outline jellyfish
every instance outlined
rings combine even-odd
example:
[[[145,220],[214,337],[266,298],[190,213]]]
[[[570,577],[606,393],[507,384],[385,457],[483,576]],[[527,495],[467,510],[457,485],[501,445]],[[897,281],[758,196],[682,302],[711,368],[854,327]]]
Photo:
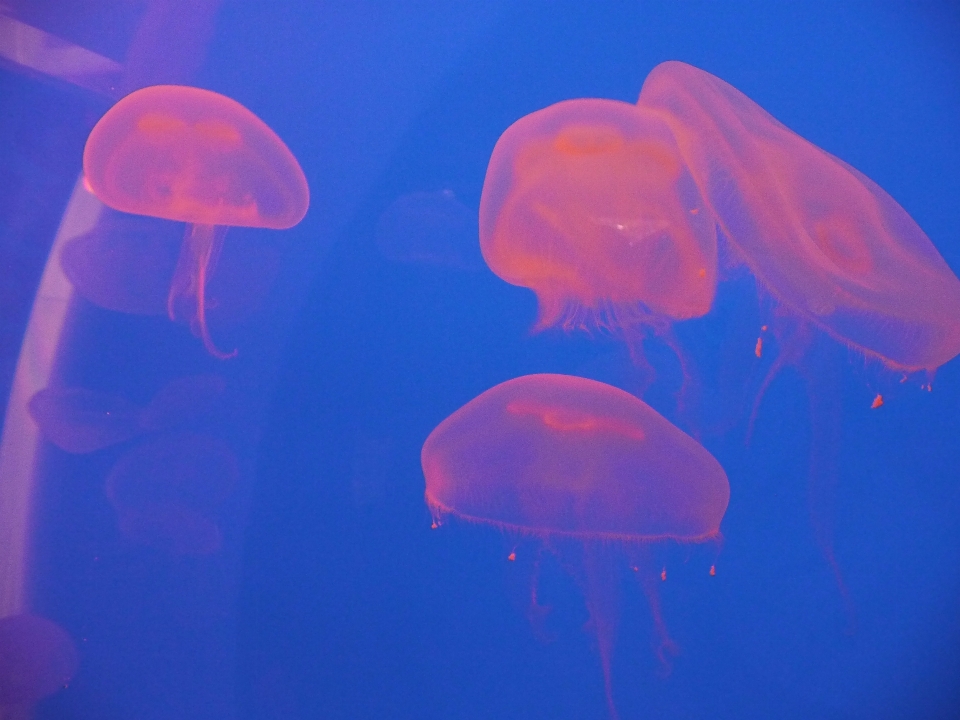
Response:
[[[399,197],[387,207],[377,223],[376,241],[381,254],[390,261],[398,263],[436,266],[465,271],[473,271],[483,268],[483,260],[479,252],[477,236],[477,213],[462,203],[451,189],[435,192],[413,192]]]
[[[181,432],[161,435],[145,442],[123,455],[110,471],[106,483],[106,496],[117,513],[120,532],[136,543],[161,549],[176,555],[204,556],[217,552],[223,543],[216,515],[223,502],[232,495],[239,479],[239,467],[234,453],[226,442],[205,434]]]
[[[188,223],[166,300],[167,314],[174,320],[182,313],[181,305],[192,306],[193,325],[208,352],[221,359],[235,355],[218,350],[207,329],[207,284],[216,265],[228,226],[279,229],[291,228],[303,218],[310,202],[307,182],[295,157],[271,129],[246,108],[230,98],[199,88],[172,85],[147,87],[132,93],[115,104],[92,129],[84,150],[83,163],[86,186],[106,205],[118,211]]]
[[[79,662],[77,650],[71,638],[59,625],[44,617],[30,614],[20,614],[0,618],[0,717],[21,717],[21,713],[28,713],[30,706],[37,701],[56,692],[69,684],[77,670]]]
[[[919,226],[881,187],[855,169],[789,130],[741,92],[711,74],[674,60],[657,66],[645,80],[637,105],[663,119],[675,135],[683,160],[690,170],[715,221],[736,257],[753,272],[759,284],[791,317],[890,369],[899,372],[933,371],[960,353],[960,282]]]
[[[618,565],[639,566],[660,639],[660,653],[667,653],[672,646],[661,617],[646,548],[659,542],[702,543],[719,539],[719,526],[730,498],[726,473],[708,451],[636,397],[606,384],[574,376],[542,374],[515,378],[486,391],[444,420],[425,440],[421,457],[426,483],[425,499],[438,526],[448,516],[498,529],[510,535],[532,537],[558,554],[578,577],[597,638],[610,714],[616,717],[611,678],[611,664],[617,614]]]
[[[649,370],[641,348],[645,332],[668,338],[670,323],[704,316],[712,306],[717,280],[717,249],[714,223],[708,216],[701,193],[683,161],[669,125],[656,114],[626,103],[598,98],[563,101],[521,118],[506,130],[496,144],[487,171],[480,204],[480,243],[483,257],[493,272],[506,281],[535,291],[539,310],[536,328],[599,329],[624,338],[638,367]]]
[[[36,392],[29,402],[28,410],[47,440],[64,451],[75,454],[87,454],[124,442],[149,432],[160,432],[179,426],[196,424],[211,416],[219,404],[225,389],[225,381],[218,375],[193,375],[172,380],[157,392],[146,407],[140,407],[123,396],[79,387],[49,387]]]
[[[793,365],[807,381],[812,421],[810,504],[815,536],[843,594],[852,628],[853,612],[833,550],[832,495],[840,442],[840,411],[835,384],[844,351],[905,380],[913,373],[925,373],[924,387],[929,390],[934,371],[960,353],[960,282],[920,227],[895,200],[865,175],[785,127],[745,95],[712,74],[674,60],[657,66],[645,80],[637,106],[659,117],[671,128],[683,159],[696,182],[730,257],[746,266],[775,306],[768,332],[779,339],[780,350],[761,385],[749,422],[749,438],[763,394],[780,369]],[[768,325],[764,326],[752,352],[762,358]],[[877,392],[870,406],[875,410],[883,405],[883,395]]]

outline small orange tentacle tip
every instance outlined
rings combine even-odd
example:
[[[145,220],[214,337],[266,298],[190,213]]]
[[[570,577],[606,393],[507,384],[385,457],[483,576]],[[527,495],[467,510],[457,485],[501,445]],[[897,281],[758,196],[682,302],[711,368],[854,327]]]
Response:
[[[665,581],[667,576],[666,570],[664,566],[660,575],[661,581]]]
[[[431,525],[431,529],[436,530],[439,526],[439,525],[436,521],[432,521]]]
[[[871,409],[877,409],[883,405],[883,399],[882,394],[878,393],[872,402]]]
[[[716,575],[716,570],[715,565],[711,565],[709,572],[709,575],[712,577]]]
[[[507,557],[508,561],[512,561],[511,562],[516,560],[516,555],[515,551],[511,551],[509,555]]]
[[[762,337],[758,337],[755,347],[755,356],[759,359],[762,355],[762,345],[763,341]]]

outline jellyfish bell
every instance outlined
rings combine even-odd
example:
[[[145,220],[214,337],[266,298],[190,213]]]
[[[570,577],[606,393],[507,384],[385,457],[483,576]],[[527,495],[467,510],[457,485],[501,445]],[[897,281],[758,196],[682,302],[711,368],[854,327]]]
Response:
[[[192,87],[163,85],[144,88],[124,97],[105,114],[91,132],[84,150],[83,166],[87,185],[106,206],[125,212],[188,223],[167,300],[167,310],[172,319],[177,316],[181,299],[194,302],[196,326],[207,350],[217,357],[230,357],[216,348],[206,327],[205,287],[216,264],[227,226],[281,229],[293,227],[304,217],[309,204],[309,189],[296,158],[270,128],[242,105],[217,93]]]
[[[788,129],[740,91],[710,73],[673,60],[657,66],[646,78],[637,105],[662,118],[673,131],[682,155],[736,257],[750,268],[762,288],[795,316],[844,345],[898,372],[932,371],[960,353],[960,282],[915,221],[876,182]]]
[[[173,379],[157,392],[146,407],[141,407],[122,396],[81,387],[50,386],[35,393],[28,403],[28,412],[47,440],[64,451],[75,454],[91,453],[130,440],[146,433],[166,431],[175,428],[208,424],[216,419],[216,413],[222,409],[226,384],[222,377],[213,374],[187,376]]]
[[[35,393],[28,403],[29,413],[47,440],[66,452],[77,454],[90,453],[135,437],[142,432],[140,424],[141,408],[120,396],[77,387],[47,387]]]
[[[230,445],[221,440],[201,433],[179,432],[162,435],[145,442],[123,455],[109,472],[105,489],[107,497],[117,514],[119,528],[124,535],[134,542],[168,551],[172,554],[202,556],[214,553],[220,549],[222,540],[216,517],[222,503],[233,494],[239,479],[239,466]]]
[[[388,206],[378,220],[376,231],[376,240],[379,251],[389,261],[403,264],[435,266],[464,271],[476,271],[484,267],[478,244],[477,231],[477,213],[462,203],[451,189],[436,192],[417,191],[400,196]]]
[[[636,397],[611,386],[579,377],[543,374],[515,378],[486,391],[440,423],[425,441],[421,455],[426,484],[426,501],[439,525],[447,515],[513,534],[532,537],[565,556],[569,566],[574,555],[582,558],[579,575],[599,645],[611,714],[616,713],[612,700],[610,665],[615,629],[618,567],[645,563],[645,548],[655,543],[716,541],[729,498],[729,486],[725,472],[709,452]],[[651,583],[645,584],[662,646],[670,645]],[[649,578],[649,564],[640,575]]]
[[[599,99],[563,101],[519,119],[502,134],[495,147],[487,171],[480,205],[480,245],[486,263],[502,280],[534,290],[539,306],[538,329],[558,325],[566,329],[599,328],[628,335],[643,327],[703,316],[711,307],[717,279],[716,235],[695,182],[686,169],[669,126],[660,117],[626,103]]]

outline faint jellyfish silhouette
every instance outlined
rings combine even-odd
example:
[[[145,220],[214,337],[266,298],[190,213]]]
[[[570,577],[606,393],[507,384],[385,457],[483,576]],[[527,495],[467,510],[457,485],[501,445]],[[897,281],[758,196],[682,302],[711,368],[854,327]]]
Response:
[[[140,425],[146,431],[162,431],[177,427],[196,425],[211,420],[223,409],[226,389],[226,381],[222,376],[211,374],[201,374],[181,377],[170,381],[156,393],[140,416]]]
[[[745,95],[713,75],[674,60],[657,66],[646,78],[637,105],[659,116],[672,128],[685,161],[693,175],[733,257],[751,269],[761,292],[769,295],[777,307],[752,350],[761,358],[768,332],[779,340],[780,349],[758,391],[748,429],[750,437],[763,394],[782,367],[793,365],[806,380],[811,405],[812,427],[810,490],[811,515],[817,541],[835,576],[853,626],[855,616],[834,552],[832,510],[840,443],[840,409],[836,385],[843,352],[851,352],[901,376],[901,383],[913,372],[926,371],[922,386],[929,390],[934,370],[960,353],[960,282],[918,225],[881,187],[855,169],[789,130]],[[884,401],[878,392],[870,406],[876,410]]]
[[[142,216],[133,216],[106,209],[93,230],[70,241],[61,251],[59,264],[79,295],[96,305],[117,312],[145,315],[167,314],[167,302],[183,234],[177,225],[168,221]],[[205,293],[207,314],[227,321],[239,319],[253,313],[266,295],[279,269],[279,253],[274,243],[257,243],[235,231],[232,235],[230,252],[220,255],[216,272],[209,280]]]
[[[477,214],[458,200],[451,189],[438,192],[414,192],[401,196],[388,206],[378,221],[376,229],[376,242],[381,254],[390,261],[406,264],[432,265],[467,271],[483,269],[483,259],[479,250],[477,228]]]
[[[37,423],[46,439],[58,447],[70,453],[85,454],[128,440],[141,434],[140,417],[142,409],[121,396],[74,387],[63,388],[49,387],[38,392],[31,398],[28,408],[33,419]]]
[[[60,262],[65,275],[80,295],[98,306],[119,312],[143,315],[161,315],[166,313],[166,304],[182,234],[177,226],[164,220],[105,211],[93,231],[72,240],[61,251]]]
[[[121,396],[77,387],[48,387],[36,393],[29,402],[28,410],[47,440],[61,449],[74,454],[86,454],[126,441],[148,432],[156,432],[200,422],[215,412],[225,390],[225,381],[218,375],[196,375],[175,379],[163,387],[144,409]]]
[[[119,211],[189,223],[167,297],[167,311],[172,320],[180,314],[181,301],[191,303],[196,329],[209,353],[221,359],[234,355],[218,350],[209,336],[206,319],[206,287],[219,255],[227,226],[285,229],[296,225],[306,213],[309,203],[308,184],[293,154],[261,120],[237,102],[213,92],[186,86],[150,86],[128,95],[111,108],[91,131],[84,152],[84,173],[89,188],[105,204]]]
[[[43,617],[27,614],[21,614],[0,618],[0,715],[7,717],[3,710],[11,711],[15,709],[27,711],[33,703],[63,688],[70,682],[77,670],[79,663],[77,650],[69,635],[57,624]]]
[[[120,458],[109,473],[106,483],[106,496],[117,513],[120,532],[136,543],[154,547],[178,555],[204,556],[217,552],[223,543],[216,515],[221,505],[234,491],[239,478],[239,466],[230,446],[222,440],[191,432],[159,436],[138,446]]]
[[[617,624],[620,565],[636,567],[648,597],[658,634],[661,660],[673,647],[662,619],[654,578],[661,573],[648,556],[650,544],[671,542],[694,543],[719,540],[719,526],[730,496],[726,474],[709,452],[636,397],[603,383],[571,376],[541,374],[512,379],[485,392],[444,420],[427,438],[421,455],[426,484],[426,501],[438,525],[447,516],[494,527],[508,534],[535,538],[558,557],[581,584],[598,642],[610,714],[616,716],[611,678],[611,661]]]
[[[641,343],[647,330],[668,339],[670,322],[703,316],[711,308],[717,281],[717,250],[714,223],[708,215],[696,184],[684,164],[669,126],[658,115],[619,101],[584,99],[561,102],[521,118],[503,133],[492,153],[480,203],[480,243],[483,257],[495,274],[509,282],[535,291],[540,311],[536,328],[601,329],[625,337],[636,365],[646,367]]]

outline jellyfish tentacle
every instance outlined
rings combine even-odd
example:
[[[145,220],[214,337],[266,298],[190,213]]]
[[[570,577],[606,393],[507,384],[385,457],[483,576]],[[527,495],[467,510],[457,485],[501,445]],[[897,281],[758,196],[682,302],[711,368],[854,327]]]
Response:
[[[842,416],[837,390],[840,382],[839,360],[840,352],[821,340],[810,352],[812,359],[819,362],[807,363],[802,373],[807,386],[807,392],[810,405],[811,437],[808,500],[810,516],[816,542],[833,575],[843,606],[848,635],[855,632],[857,624],[856,606],[847,587],[835,550],[835,527],[836,491],[839,481],[838,465],[840,456]]]
[[[750,445],[762,401],[771,384],[781,371],[787,367],[793,367],[798,369],[802,366],[800,361],[813,341],[813,333],[811,328],[806,322],[790,323],[774,332],[779,342],[779,352],[767,372],[756,394],[748,420],[744,442],[746,446]]]
[[[619,578],[618,567],[610,549],[603,547],[600,543],[588,542],[584,548],[584,583],[583,588],[591,625],[597,644],[604,681],[604,687],[610,720],[620,720],[613,696],[612,663],[620,611]]]
[[[661,573],[656,572],[657,565],[654,561],[653,554],[648,547],[640,546],[637,560],[633,565],[643,592],[649,604],[654,626],[656,647],[655,651],[660,663],[660,676],[667,677],[672,671],[671,658],[679,655],[679,646],[670,635],[663,617],[662,606],[659,593],[658,582],[663,582],[665,570]]]
[[[206,322],[206,314],[205,310],[206,298],[205,290],[208,274],[212,275],[221,249],[226,229],[215,226],[201,226],[208,229],[204,234],[203,253],[197,253],[197,286],[196,290],[197,306],[196,318],[204,346],[209,353],[219,359],[228,359],[237,355],[237,349],[225,353],[217,348],[209,334]]]
[[[536,553],[530,576],[530,595],[527,616],[534,636],[541,642],[548,643],[556,640],[556,636],[546,628],[546,619],[552,610],[552,606],[543,604],[539,601],[539,590],[541,566],[543,548],[539,547]]]
[[[177,320],[177,301],[183,298],[192,298],[195,302],[195,314],[191,324],[209,353],[219,359],[230,359],[238,353],[236,349],[230,352],[222,352],[215,344],[210,336],[206,320],[207,301],[206,294],[206,285],[216,266],[226,232],[226,227],[196,223],[188,225],[186,231],[180,254],[168,296],[167,307],[169,317],[173,320]]]

